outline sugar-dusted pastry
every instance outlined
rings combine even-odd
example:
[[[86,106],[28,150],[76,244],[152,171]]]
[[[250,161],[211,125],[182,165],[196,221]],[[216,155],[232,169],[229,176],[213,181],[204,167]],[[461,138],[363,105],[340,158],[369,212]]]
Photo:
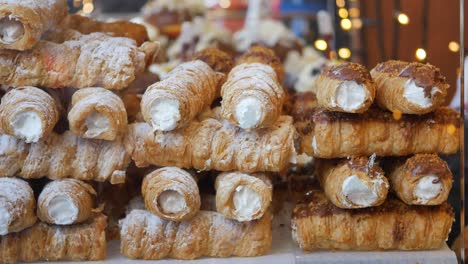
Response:
[[[425,114],[433,111],[444,103],[449,85],[446,80],[437,67],[427,63],[411,62],[413,63],[391,60],[378,64],[371,72],[372,77],[377,84],[376,101],[379,106],[393,112],[398,112],[406,114]]]
[[[219,96],[219,82],[225,75],[215,72],[208,64],[201,60],[197,59],[179,65],[163,78],[164,79],[148,87],[142,98],[141,105],[142,113],[145,121],[151,125],[155,131],[170,131],[187,126],[200,112],[209,107],[215,98]]]
[[[252,129],[272,126],[281,115],[285,98],[285,92],[281,84],[284,73],[282,66],[279,60],[275,55],[273,51],[261,46],[254,46],[247,51],[239,60],[236,65],[231,71],[221,89],[221,95],[223,99],[221,112],[224,119],[244,129]]]
[[[42,222],[39,222],[30,228],[18,233],[11,234],[4,236],[0,236],[0,258],[3,263],[32,262],[41,260],[48,261],[91,261],[104,260],[106,255],[106,238],[105,234],[106,224],[106,216],[102,214],[98,214],[84,223],[67,226],[50,225]]]
[[[94,87],[79,90],[73,94],[70,110],[68,114],[69,127],[72,132],[84,138],[110,140],[114,140],[118,137],[126,133],[127,127],[127,114],[124,103],[120,97],[112,92],[103,88]]]
[[[185,259],[196,259],[204,256],[211,257],[220,257],[239,256],[244,257],[265,255],[272,246],[271,214],[267,213],[261,219],[243,223],[225,218],[222,214],[210,211],[201,211],[190,220],[179,222],[172,222],[164,220],[146,210],[133,210],[120,222],[121,248],[121,253],[128,258],[135,259],[155,260],[164,258]]]
[[[94,205],[94,197],[97,193],[92,186],[82,181],[74,179],[65,179],[61,180],[58,180],[48,183],[41,192],[38,198],[38,204],[37,215],[41,221],[51,224],[62,225],[68,225],[81,223],[87,220],[92,216]]]
[[[418,154],[407,158],[389,158],[385,160],[384,165],[385,172],[391,183],[391,188],[403,202],[409,205],[438,205],[446,201],[450,192],[452,186],[453,178],[452,174],[446,162],[434,154]]]
[[[370,156],[374,153],[378,156],[401,156],[422,153],[430,153],[453,154],[459,150],[459,135],[460,117],[456,111],[446,107],[441,107],[428,114],[419,116],[411,115],[397,115],[373,107],[363,114],[356,114],[333,112],[313,107],[315,99],[311,96],[307,96],[304,101],[300,99],[296,101],[294,118],[296,127],[301,136],[299,153],[304,152],[314,157],[323,158],[332,158],[356,156]]]
[[[31,50],[21,52],[9,50],[0,50],[0,83],[11,86],[30,86],[54,88],[72,87],[77,88],[84,88],[96,86],[100,86],[107,89],[118,90],[125,88],[137,77],[143,73],[147,65],[151,64],[160,46],[157,42],[145,42],[139,48],[133,39],[118,37],[111,37],[103,33],[95,33],[84,35],[72,30],[67,30],[63,32],[51,33],[50,39],[58,42],[42,40]]]
[[[2,97],[0,107],[0,131],[4,133],[26,141],[27,143],[36,142],[40,139],[49,135],[53,130],[60,117],[58,101],[46,92],[38,88],[32,87],[21,87],[10,90]]]
[[[118,37],[125,37],[133,39],[136,41],[137,45],[140,45],[149,40],[147,31],[145,26],[135,23],[128,21],[123,21],[105,22],[93,19],[86,16],[79,15],[75,14],[69,14],[59,25],[64,28],[76,30],[84,34],[88,34],[96,32],[100,32],[105,33],[111,36]]]
[[[82,180],[107,181],[114,183],[122,183],[125,179],[125,170],[130,162],[130,158],[125,150],[122,141],[89,140],[78,137],[69,130],[62,134],[53,133],[46,138],[36,143],[31,144],[27,144],[8,135],[0,134],[0,172],[0,176],[7,177],[16,175],[25,178],[38,178],[46,176],[51,179],[73,178]]]
[[[31,49],[41,38],[44,32],[56,25],[67,15],[67,2],[63,0],[38,1],[34,0],[0,0],[0,49],[25,50]]]
[[[357,208],[361,208],[377,206],[381,205],[387,197],[389,186],[388,181],[382,169],[375,161],[374,155],[372,158],[361,157],[339,160],[332,160],[316,159],[316,175],[328,199],[337,207],[350,209]]]
[[[35,211],[36,207],[36,202],[33,191],[27,182],[16,178],[0,178],[0,237],[9,233],[18,232],[23,230],[33,225],[37,219]]]
[[[251,131],[245,131],[226,122],[211,118],[200,121],[194,121],[186,128],[170,132],[161,132],[153,133],[151,127],[145,123],[135,123],[129,126],[129,130],[125,140],[126,150],[135,162],[136,166],[142,167],[150,165],[167,166],[174,166],[184,168],[194,168],[198,170],[239,171],[247,173],[261,171],[281,171],[287,167],[294,150],[294,142],[296,135],[291,116],[281,116],[273,127]]]
[[[360,113],[364,112],[370,107],[374,100],[376,90],[376,86],[368,70],[362,65],[355,63],[344,63],[328,67],[316,80],[316,93],[318,104],[319,106],[331,111],[335,111],[353,113]]]
[[[236,220],[241,222],[250,221],[261,218],[269,208],[272,200],[273,185],[268,175],[261,173],[253,174],[251,175],[238,172],[226,172],[217,176],[215,184],[216,194],[216,208],[218,212],[222,214],[227,218]]]
[[[441,248],[447,239],[454,219],[454,214],[449,204],[445,203],[434,207],[420,206],[409,206],[395,198],[390,198],[380,206],[353,210],[341,209],[335,206],[319,191],[312,191],[300,202],[295,206],[292,218],[292,238],[305,251],[309,251],[321,249],[344,250],[424,250]]]
[[[142,184],[142,190],[141,192],[147,209],[161,218],[170,221],[183,221],[192,218],[200,209],[200,195],[197,183],[193,176],[185,170],[174,167],[163,167],[165,168],[158,169],[147,175],[145,177]]]

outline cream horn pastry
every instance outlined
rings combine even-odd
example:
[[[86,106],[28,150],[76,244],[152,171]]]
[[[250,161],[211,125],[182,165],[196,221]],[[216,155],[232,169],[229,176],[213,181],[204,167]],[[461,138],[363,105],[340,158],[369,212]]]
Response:
[[[244,129],[251,129],[267,127],[274,125],[277,120],[281,115],[285,98],[285,92],[281,84],[284,72],[279,59],[275,56],[274,52],[264,47],[258,46],[254,46],[245,54],[240,58],[236,65],[230,72],[226,80],[221,89],[222,102],[221,111],[223,118],[236,125]]]
[[[103,88],[94,87],[80,90],[74,93],[72,97],[71,108],[68,114],[69,126],[72,132],[84,138],[110,140],[114,140],[118,137],[126,133],[127,127],[127,114],[124,103],[120,97],[112,92]]]
[[[197,59],[179,65],[164,77],[164,79],[148,87],[142,98],[141,104],[141,108],[144,120],[152,126],[155,131],[171,131],[180,128],[186,127],[197,115],[210,106],[214,99],[219,96],[219,82],[225,76],[213,70],[208,64],[201,60]]]
[[[409,205],[439,205],[446,201],[450,192],[452,186],[453,178],[452,174],[446,162],[434,154],[418,154],[408,158],[390,158],[386,160],[384,164],[385,171],[390,181],[392,189],[398,197],[405,203]]]
[[[447,239],[454,219],[454,214],[449,204],[445,203],[434,207],[422,206],[409,206],[395,198],[389,198],[381,206],[354,210],[341,209],[335,206],[319,191],[312,191],[300,202],[294,208],[291,225],[293,240],[305,251],[309,251],[321,249],[344,250],[425,250],[441,248]]]
[[[201,211],[189,220],[178,222],[172,222],[164,220],[146,210],[133,210],[120,222],[121,248],[121,253],[128,258],[135,259],[155,260],[167,258],[182,259],[196,259],[204,256],[211,257],[220,257],[239,256],[243,257],[258,256],[266,254],[272,246],[271,214],[267,213],[261,219],[243,223],[225,218],[222,214],[210,211]]]
[[[0,0],[0,49],[20,50],[21,51],[31,49],[41,38],[46,31],[55,26],[68,14],[67,1],[61,0],[39,1],[35,0]]]
[[[14,232],[18,232],[30,227],[36,222],[37,218],[35,212],[36,206],[36,202],[33,191],[27,182],[23,180],[15,178],[0,178],[0,237]]]
[[[372,108],[361,114],[357,114],[333,112],[318,108],[308,108],[315,104],[311,102],[305,102],[299,99],[294,114],[296,128],[301,136],[300,146],[298,152],[304,152],[311,156],[319,158],[343,158],[353,156],[370,156],[374,153],[378,156],[402,156],[423,153],[455,154],[459,149],[460,117],[458,112],[446,107],[441,107],[428,114],[419,116],[411,115],[397,115],[376,108]],[[313,101],[312,96],[308,96],[305,101]]]
[[[290,158],[294,150],[294,144],[296,133],[290,116],[281,116],[273,127],[251,131],[245,131],[226,122],[211,118],[200,121],[194,121],[186,128],[170,132],[152,132],[152,128],[147,123],[135,123],[130,125],[125,141],[126,150],[139,167],[144,167],[149,165],[166,166],[173,166],[183,168],[193,168],[204,171],[212,170],[225,171],[240,171],[248,173],[259,171],[271,171],[276,172],[281,171],[289,165]]]
[[[130,38],[136,41],[137,45],[141,45],[142,44],[149,39],[147,31],[145,26],[127,21],[123,21],[105,22],[96,20],[85,16],[74,14],[69,14],[60,24],[60,26],[67,29],[72,29],[78,31],[83,34],[88,34],[96,32],[102,32],[114,37],[125,37]]]
[[[370,72],[377,85],[376,102],[381,108],[396,112],[407,114],[415,114],[419,115],[428,113],[433,111],[444,103],[449,85],[446,80],[437,67],[427,63],[411,62],[413,63],[391,60],[379,64]]]
[[[227,75],[231,70],[233,66],[233,60],[231,55],[217,48],[209,47],[202,50],[198,51],[192,56],[191,60],[199,60],[203,61],[211,67],[215,71]]]
[[[376,91],[376,86],[372,79],[371,75],[365,67],[356,63],[344,63],[328,67],[325,71],[321,73],[316,82],[317,89],[316,93],[318,104],[321,107],[331,111],[354,113],[361,113],[367,110],[371,105],[373,103]]]
[[[158,169],[147,175],[145,177],[142,184],[142,195],[147,209],[161,218],[168,221],[183,221],[192,218],[200,209],[200,195],[197,183],[192,175],[185,170],[174,167],[163,167],[165,168]]]
[[[111,37],[102,33],[94,33],[87,35],[82,35],[76,32],[64,37],[66,41],[58,43],[42,40],[31,50],[21,52],[9,50],[0,50],[0,83],[11,86],[30,86],[54,88],[72,87],[77,88],[84,88],[98,86],[112,90],[119,90],[126,87],[145,71],[147,65],[153,61],[159,47],[158,42],[145,42],[139,48],[133,39],[118,37]]]
[[[68,225],[81,223],[87,220],[92,216],[94,205],[94,197],[96,196],[96,192],[91,185],[79,180],[73,179],[64,179],[62,180],[58,180],[48,183],[41,192],[38,198],[38,204],[37,215],[41,221],[51,224],[60,225]]]
[[[108,181],[114,184],[125,182],[125,172],[127,167],[130,162],[130,158],[125,150],[122,141],[89,140],[78,137],[69,130],[62,134],[53,133],[46,138],[36,143],[27,144],[8,135],[0,134],[0,175],[4,177],[15,176],[26,178],[38,178],[46,176],[51,179],[73,178],[81,180]]]
[[[384,177],[384,173],[380,166],[375,161],[375,155],[369,159],[365,157],[353,158],[342,160],[326,160],[320,159],[316,160],[316,175],[328,199],[336,206],[340,208],[349,209],[371,207],[381,205],[387,197],[389,186],[387,178]]]
[[[91,261],[104,260],[106,255],[106,238],[105,234],[106,224],[106,216],[102,214],[97,214],[90,219],[85,223],[67,226],[50,225],[42,222],[39,222],[30,228],[18,233],[11,234],[4,236],[0,236],[0,258],[4,263],[31,262],[42,260],[47,261]]]
[[[261,218],[269,208],[272,200],[273,185],[269,177],[265,174],[259,173],[250,175],[238,172],[229,172],[218,175],[215,182],[216,196],[216,208],[218,212],[222,214],[227,218],[239,221],[241,222],[250,221]]]
[[[59,106],[58,101],[46,92],[38,88],[32,87],[21,87],[10,90],[2,97],[0,107],[0,131],[4,133],[26,141],[27,143],[34,142],[49,135],[53,130],[59,119],[61,106]]]

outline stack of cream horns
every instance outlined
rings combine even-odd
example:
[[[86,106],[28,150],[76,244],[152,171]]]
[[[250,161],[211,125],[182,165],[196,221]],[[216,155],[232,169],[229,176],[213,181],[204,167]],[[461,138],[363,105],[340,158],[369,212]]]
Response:
[[[134,259],[160,259],[164,258],[191,259],[202,257],[257,256],[266,254],[272,245],[272,217],[270,209],[273,193],[272,177],[277,173],[286,169],[295,152],[294,145],[296,133],[291,116],[282,115],[285,93],[281,85],[283,70],[278,58],[267,48],[256,46],[250,49],[234,63],[229,55],[216,49],[207,49],[196,53],[192,59],[179,65],[160,81],[150,86],[142,96],[141,109],[144,122],[131,124],[125,140],[126,150],[139,168],[152,165],[160,167],[144,177],[141,189],[144,206],[128,211],[127,216],[120,221],[121,254]],[[215,197],[208,197],[201,193],[197,184],[199,177],[190,170],[209,171],[214,175]],[[215,99],[222,97],[221,107],[212,107]]]
[[[316,158],[315,174],[321,188],[312,192],[301,202],[296,205],[292,221],[293,237],[301,248],[308,251],[318,249],[369,250],[411,250],[440,248],[447,238],[454,218],[451,208],[446,201],[452,186],[453,177],[446,163],[437,154],[455,154],[458,150],[459,117],[457,112],[441,106],[445,99],[449,86],[437,67],[428,64],[388,61],[378,65],[370,72],[360,64],[346,63],[329,67],[318,77],[316,94],[298,95],[294,107],[297,128],[301,136],[301,151]]]

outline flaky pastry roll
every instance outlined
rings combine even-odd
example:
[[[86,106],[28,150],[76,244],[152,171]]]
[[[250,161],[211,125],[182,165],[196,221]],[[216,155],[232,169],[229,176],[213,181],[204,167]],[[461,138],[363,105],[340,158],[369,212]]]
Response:
[[[35,211],[36,207],[36,202],[33,191],[27,182],[16,178],[0,178],[0,237],[15,232],[21,231],[33,225],[37,219]]]
[[[446,162],[434,154],[418,154],[408,158],[389,158],[385,160],[384,167],[391,184],[391,188],[402,201],[409,205],[439,205],[446,201],[450,192],[452,186],[453,178],[452,174]]]
[[[183,221],[192,218],[200,209],[200,195],[197,183],[191,174],[181,169],[174,167],[163,167],[165,168],[158,169],[147,175],[145,177],[142,184],[142,190],[141,192],[147,209],[161,218],[170,221]]]
[[[379,165],[375,163],[375,157],[368,158],[363,157],[340,160],[332,160],[316,159],[316,175],[328,199],[336,206],[340,208],[349,209],[371,207],[381,205],[387,197],[389,186],[388,181]]]
[[[290,158],[294,150],[294,143],[296,132],[292,123],[292,118],[288,116],[282,116],[273,127],[251,131],[246,131],[225,122],[210,118],[199,121],[194,121],[187,127],[183,129],[169,132],[161,132],[153,133],[151,127],[145,123],[135,123],[129,126],[129,130],[125,140],[126,149],[138,167],[142,167],[150,165],[165,166],[173,166],[183,168],[194,168],[198,170],[239,171],[245,172],[270,171],[278,172],[286,168],[289,164]]]
[[[86,222],[81,224],[66,226],[51,225],[41,222],[39,222],[30,228],[18,233],[11,234],[4,236],[0,236],[0,259],[3,263],[32,262],[41,260],[48,261],[91,261],[104,260],[106,255],[106,237],[105,233],[106,225],[106,216],[102,214],[98,214]]]
[[[390,111],[408,114],[425,114],[433,111],[444,103],[449,85],[444,77],[438,68],[432,65],[415,62],[410,63],[401,61],[390,60],[379,64],[370,72],[377,85],[376,101],[379,106]]]
[[[374,100],[376,90],[376,86],[368,70],[362,65],[355,63],[344,63],[328,67],[328,68],[323,71],[316,81],[316,93],[318,104],[319,106],[331,111],[335,111],[353,113],[361,113],[365,111],[370,107]]]
[[[162,219],[146,210],[133,210],[120,222],[121,246],[121,252],[124,256],[134,259],[156,260],[165,258],[184,259],[196,259],[204,256],[213,257],[219,257],[240,256],[244,257],[264,255],[270,248],[272,243],[271,222],[271,214],[267,214],[261,219],[243,223],[225,218],[222,214],[210,211],[201,211],[190,220],[179,222],[170,222]]]
[[[48,30],[59,23],[67,14],[68,10],[66,1],[62,0],[39,1],[33,0],[0,0],[0,49],[20,50],[21,51],[31,49],[40,40],[42,35]]]
[[[244,129],[252,129],[272,126],[282,114],[283,106],[285,99],[285,93],[281,84],[283,72],[281,64],[273,51],[261,46],[254,46],[245,54],[240,58],[236,65],[230,72],[226,80],[221,89],[222,102],[221,111],[223,118],[236,125]]]
[[[21,87],[10,90],[2,97],[0,107],[0,131],[4,133],[26,141],[27,143],[34,142],[49,135],[53,130],[60,117],[58,101],[46,92],[38,88],[32,87]]]
[[[112,92],[102,88],[94,87],[80,90],[74,93],[72,97],[71,108],[68,114],[69,127],[72,132],[84,138],[110,140],[116,140],[116,138],[126,133],[127,127],[127,114],[124,103],[120,97]]]
[[[454,219],[454,214],[449,204],[445,203],[435,207],[419,206],[409,206],[395,198],[390,198],[380,206],[353,210],[341,209],[335,206],[319,191],[311,191],[294,209],[292,219],[292,233],[293,239],[302,250],[309,251],[320,249],[345,250],[424,250],[441,248],[447,239]]]
[[[269,208],[272,200],[273,185],[268,175],[260,173],[250,175],[238,172],[229,172],[218,175],[215,182],[216,196],[216,210],[227,218],[239,221],[241,222],[250,221],[261,218]]]
[[[92,186],[82,181],[74,179],[64,179],[62,180],[58,180],[48,183],[41,192],[38,198],[38,202],[37,215],[41,221],[51,224],[62,225],[68,225],[81,223],[87,220],[92,216],[94,205],[94,197],[96,196],[96,192]]]

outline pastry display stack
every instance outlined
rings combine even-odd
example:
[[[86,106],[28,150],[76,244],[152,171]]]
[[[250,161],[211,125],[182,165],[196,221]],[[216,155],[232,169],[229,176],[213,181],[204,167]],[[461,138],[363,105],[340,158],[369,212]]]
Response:
[[[315,174],[321,188],[314,187],[296,204],[292,218],[292,237],[304,251],[322,249],[359,250],[415,250],[440,248],[447,239],[454,217],[452,209],[446,201],[452,185],[453,177],[446,163],[436,154],[456,154],[459,146],[459,114],[455,111],[441,106],[447,93],[448,85],[438,68],[429,64],[388,61],[378,65],[369,73],[362,65],[347,63],[329,67],[316,80],[316,93],[300,94],[295,101],[294,112],[297,129],[301,135],[300,150],[316,158]]]

